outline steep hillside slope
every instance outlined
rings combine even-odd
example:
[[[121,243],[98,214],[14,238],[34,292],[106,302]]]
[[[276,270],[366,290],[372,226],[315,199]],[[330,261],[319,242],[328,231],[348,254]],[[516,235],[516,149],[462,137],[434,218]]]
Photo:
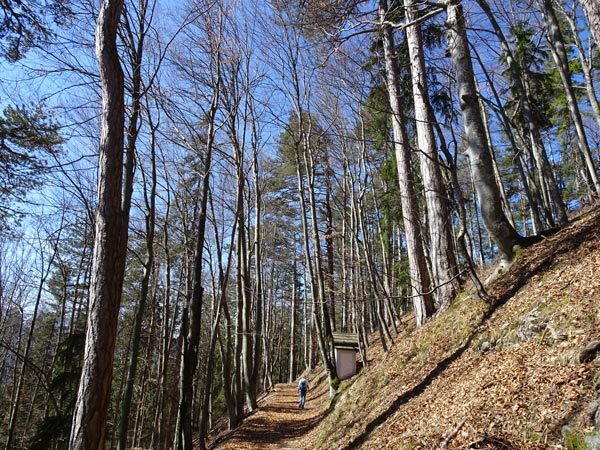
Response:
[[[331,402],[324,396],[313,406],[321,410],[318,419],[311,419],[311,428],[303,428],[304,434],[284,443],[290,448],[357,449],[503,448],[509,449],[584,448],[583,435],[589,435],[595,430],[586,412],[598,395],[595,388],[600,384],[600,361],[580,363],[580,352],[589,343],[600,338],[600,212],[594,211],[583,216],[555,235],[522,252],[510,271],[488,288],[497,301],[491,307],[467,290],[460,295],[452,307],[416,331],[409,318],[388,355],[383,355],[375,339],[369,351],[369,364],[354,377],[343,382],[339,393]],[[600,448],[593,443],[587,448]]]

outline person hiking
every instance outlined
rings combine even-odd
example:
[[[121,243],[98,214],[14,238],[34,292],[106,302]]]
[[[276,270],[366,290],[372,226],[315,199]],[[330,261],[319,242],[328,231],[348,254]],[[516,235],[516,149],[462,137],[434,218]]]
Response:
[[[298,391],[300,394],[299,402],[299,406],[297,406],[301,409],[304,409],[304,406],[308,389],[308,382],[306,378],[302,377],[298,385]]]

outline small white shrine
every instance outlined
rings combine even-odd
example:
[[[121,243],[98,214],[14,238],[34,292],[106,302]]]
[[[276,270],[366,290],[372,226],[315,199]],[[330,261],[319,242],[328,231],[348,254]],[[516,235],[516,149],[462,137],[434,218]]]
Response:
[[[353,333],[335,333],[334,331],[333,336],[337,373],[340,380],[346,379],[356,374],[357,370],[357,365],[356,356],[359,349],[358,340],[358,335]]]

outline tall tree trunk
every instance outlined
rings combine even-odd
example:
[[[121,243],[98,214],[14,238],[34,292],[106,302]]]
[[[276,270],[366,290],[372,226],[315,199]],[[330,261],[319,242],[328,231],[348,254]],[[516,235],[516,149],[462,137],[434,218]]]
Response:
[[[257,120],[254,116],[254,108],[252,108],[252,128],[253,170],[255,222],[254,227],[254,240],[253,244],[254,252],[255,294],[254,298],[255,302],[254,306],[255,314],[253,338],[253,370],[251,378],[254,386],[254,401],[256,404],[256,387],[259,386],[259,377],[262,357],[262,353],[267,350],[262,346],[263,333],[264,287],[263,280],[262,233],[262,186],[260,185],[259,166],[259,139],[256,122]]]
[[[213,146],[215,134],[215,119],[219,102],[219,88],[215,87],[207,119],[208,127],[202,171],[202,182],[200,196],[193,267],[193,282],[191,298],[189,304],[187,329],[182,325],[182,332],[185,332],[180,365],[179,396],[180,394],[175,437],[174,450],[192,450],[192,415],[194,395],[194,376],[197,366],[202,314],[202,304],[204,289],[202,285],[202,270],[210,179]],[[220,75],[218,62],[214,79],[219,80]]]
[[[290,330],[289,368],[288,382],[291,383],[296,379],[297,366],[296,362],[297,356],[296,324],[298,304],[297,274],[297,265],[296,258],[294,257],[292,277],[291,290]]]
[[[364,210],[362,206],[362,197],[365,192],[361,192],[361,196],[357,200],[354,209],[356,216],[356,221],[359,226],[356,236],[357,245],[363,249],[363,256],[361,259],[365,261],[370,286],[372,294],[364,297],[372,299],[371,305],[374,305],[374,312],[378,330],[384,353],[387,353],[389,349],[388,344],[393,345],[393,340],[387,324],[382,313],[382,300],[379,295],[378,282],[375,272],[374,264],[372,260],[372,250],[368,242],[371,240],[367,233],[363,218],[364,214]],[[358,236],[358,231],[363,238],[359,241]]]
[[[53,248],[46,268],[43,267],[44,263],[42,259],[42,268],[44,272],[39,281],[36,299],[30,324],[24,351],[23,352],[21,366],[18,374],[16,387],[12,397],[13,401],[10,408],[9,421],[7,432],[6,445],[6,450],[11,450],[13,446],[17,415],[19,411],[23,389],[23,385],[25,378],[32,344],[34,340],[34,333],[38,316],[39,308],[42,300],[42,296],[46,280],[51,271],[54,260],[58,252],[58,241],[52,245]],[[60,237],[60,233],[63,223],[60,227],[58,237]],[[15,373],[18,371],[15,367]]]
[[[544,17],[546,23],[548,40],[551,45],[552,54],[558,69],[565,92],[568,108],[575,128],[579,150],[583,158],[587,170],[586,180],[589,189],[594,197],[600,197],[600,182],[589,146],[576,96],[571,78],[568,57],[558,19],[551,0],[542,0]]]
[[[310,118],[306,124],[305,116],[301,111],[297,111],[297,116],[300,136],[293,145],[294,153],[298,194],[300,201],[300,211],[302,222],[304,254],[310,280],[312,299],[312,319],[315,327],[318,346],[323,364],[327,372],[330,383],[337,377],[335,366],[335,362],[332,357],[333,350],[332,346],[331,329],[328,314],[328,310],[325,304],[324,286],[319,236],[317,227],[313,159],[312,154],[306,155],[311,151],[310,136]],[[304,336],[311,339],[311,343],[308,347],[310,353],[307,360],[307,367],[312,370],[312,362],[310,356],[312,352],[312,334]],[[310,210],[312,230],[309,230],[309,221],[307,217],[307,210]],[[311,239],[314,253],[314,258],[311,252]],[[308,202],[305,196],[305,191],[309,196]],[[306,178],[307,187],[305,183],[305,174]]]
[[[596,95],[596,90],[594,84],[594,78],[592,72],[592,68],[594,63],[591,57],[586,59],[585,52],[577,26],[578,17],[576,7],[574,7],[571,14],[563,9],[564,16],[568,22],[571,29],[576,48],[577,48],[581,65],[581,69],[583,73],[589,101],[593,111],[597,123],[600,127],[600,103]],[[600,9],[600,3],[596,6]],[[600,19],[600,12],[599,14],[599,21]]]
[[[218,232],[215,226],[215,241],[219,275],[218,278],[218,287],[215,299],[215,312],[211,329],[209,345],[206,358],[205,369],[206,373],[203,400],[198,433],[200,450],[206,450],[206,438],[209,426],[210,408],[212,393],[212,381],[214,373],[214,355],[217,341],[219,334],[219,327],[221,318],[221,314],[224,310],[226,316],[229,315],[226,295],[232,262],[233,246],[230,246],[227,260],[227,264],[224,269],[223,258],[223,248],[219,238]],[[233,240],[236,233],[236,224],[234,224],[230,241]],[[224,385],[224,390],[228,391],[230,385]],[[211,195],[211,209],[213,203]]]
[[[448,173],[453,187],[454,201],[456,208],[458,220],[458,231],[456,235],[457,252],[461,257],[467,271],[477,291],[480,298],[489,303],[493,300],[487,293],[475,270],[471,254],[468,250],[469,246],[468,244],[467,225],[465,201],[461,185],[458,179],[458,171],[456,165],[456,158],[451,155],[441,127],[437,122],[435,126],[440,144],[440,148],[446,159],[446,163],[448,167]],[[455,147],[459,146],[455,142]]]
[[[330,165],[330,160],[329,151],[325,148],[325,191],[326,189],[324,208],[325,208],[326,228],[325,236],[326,250],[327,270],[325,275],[326,290],[330,327],[332,331],[336,331],[336,312],[335,289],[335,277],[334,273],[335,267],[334,261],[335,257],[334,252],[334,234],[333,213],[331,205],[332,188],[331,181],[333,174]]]
[[[514,87],[518,94],[519,103],[521,107],[521,114],[529,136],[532,152],[536,163],[538,184],[545,198],[544,206],[546,211],[555,210],[556,220],[559,225],[567,223],[568,219],[566,208],[563,201],[551,166],[544,148],[540,131],[535,119],[526,84],[516,62],[511,48],[502,30],[490,8],[487,0],[475,0],[486,14],[501,44]],[[553,226],[553,218],[551,212],[546,214],[547,224]]]
[[[317,206],[315,189],[315,160],[314,149],[311,143],[312,120],[309,116],[308,130],[304,131],[302,119],[300,120],[301,130],[303,130],[303,155],[308,187],[308,200],[311,222],[311,233],[315,265],[313,273],[315,278],[311,282],[313,286],[313,304],[316,313],[315,320],[317,336],[323,364],[326,369],[330,383],[330,393],[332,397],[334,388],[333,383],[337,377],[332,330],[332,323],[329,316],[329,309],[327,303],[325,272],[323,266],[323,259],[321,247],[321,237],[319,233],[317,215]]]
[[[163,319],[161,324],[160,349],[160,354],[157,371],[158,371],[157,394],[156,406],[154,424],[150,448],[167,448],[167,442],[172,442],[167,435],[170,423],[170,416],[167,411],[167,403],[168,363],[173,335],[175,321],[177,314],[177,306],[173,307],[174,312],[171,314],[171,304],[172,296],[171,292],[172,262],[172,258],[170,248],[170,236],[168,224],[170,215],[171,202],[170,201],[170,191],[167,186],[167,191],[166,208],[164,213],[163,234],[164,260],[164,280],[162,314]]]
[[[136,310],[133,334],[131,343],[129,367],[122,400],[117,450],[125,450],[127,443],[127,437],[131,405],[139,355],[139,344],[147,299],[152,268],[154,261],[154,240],[156,177],[154,136],[155,130],[153,128],[151,138],[151,164],[150,195],[145,190],[145,197],[147,209],[145,220],[146,224],[146,241],[147,255],[143,264],[144,272],[141,283],[139,303]],[[141,70],[145,35],[147,2],[141,2],[138,21],[139,29],[135,35],[127,15],[124,16],[127,33],[132,68],[131,115],[127,129],[127,155],[134,155],[140,127],[142,77]]]
[[[70,450],[94,450],[103,449],[113,369],[113,359],[127,248],[127,223],[128,211],[122,211],[124,119],[124,82],[116,42],[117,31],[123,4],[123,0],[104,0],[101,6],[96,31],[96,50],[102,87],[102,103],[99,174],[95,237],[87,322],[86,340],[82,373],[74,412],[69,446]]]
[[[499,249],[503,262],[509,262],[514,258],[516,246],[522,243],[522,238],[511,225],[502,209],[500,192],[495,180],[492,159],[486,136],[476,88],[462,6],[459,2],[452,1],[447,4],[447,19],[449,47],[453,65],[456,75],[458,94],[463,120],[467,145],[466,153],[469,158],[473,179],[485,226]]]
[[[514,161],[529,204],[529,209],[533,224],[534,234],[540,233],[543,229],[541,215],[542,201],[537,190],[530,189],[530,178],[526,170],[526,165],[516,139],[509,119],[501,102],[499,94],[493,83],[488,71],[484,66],[482,59],[474,48],[475,55],[484,73],[496,101],[496,107],[495,109],[504,132],[509,140],[512,149],[515,155]],[[550,214],[547,217],[549,226],[552,222],[552,215]]]
[[[414,184],[414,175],[411,167],[409,143],[404,122],[402,108],[400,102],[401,98],[397,63],[394,57],[394,47],[393,30],[387,22],[388,7],[386,0],[378,0],[378,13],[383,35],[383,45],[386,73],[386,81],[392,116],[392,123],[395,151],[397,163],[403,220],[405,231],[411,281],[412,294],[417,326],[423,325],[427,318],[433,315],[435,311],[434,301],[431,292],[431,285],[423,243],[418,207]]]
[[[448,198],[441,174],[435,137],[431,123],[429,94],[420,23],[416,22],[419,18],[415,0],[403,0],[406,8],[407,21],[414,24],[406,28],[406,35],[411,64],[413,95],[419,157],[426,203],[431,267],[438,304],[443,308],[448,307],[455,297],[458,287],[456,258],[453,250],[451,232],[451,220],[448,208]]]
[[[244,198],[245,178],[243,164],[243,156],[239,147],[236,152],[237,175],[238,179],[236,220],[238,224],[238,234],[236,246],[238,255],[237,264],[238,295],[242,295],[239,304],[241,308],[238,312],[241,318],[241,329],[237,331],[241,333],[241,356],[243,387],[247,408],[251,411],[256,410],[256,387],[252,377],[254,372],[253,366],[252,309],[252,289],[250,281],[250,274],[247,244],[247,235],[244,210]]]

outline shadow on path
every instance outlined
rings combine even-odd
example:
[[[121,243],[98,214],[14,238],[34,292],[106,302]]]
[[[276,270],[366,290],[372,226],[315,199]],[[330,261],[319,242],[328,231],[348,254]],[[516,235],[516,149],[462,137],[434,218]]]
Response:
[[[239,428],[217,439],[210,448],[231,448],[236,445],[254,449],[269,448],[276,446],[286,446],[287,442],[301,438],[314,429],[332,410],[333,400],[327,410],[322,410],[324,400],[322,389],[315,390],[309,395],[305,409],[298,409],[298,396],[296,392],[296,386],[291,384],[278,384],[275,390],[257,410],[246,417]]]

